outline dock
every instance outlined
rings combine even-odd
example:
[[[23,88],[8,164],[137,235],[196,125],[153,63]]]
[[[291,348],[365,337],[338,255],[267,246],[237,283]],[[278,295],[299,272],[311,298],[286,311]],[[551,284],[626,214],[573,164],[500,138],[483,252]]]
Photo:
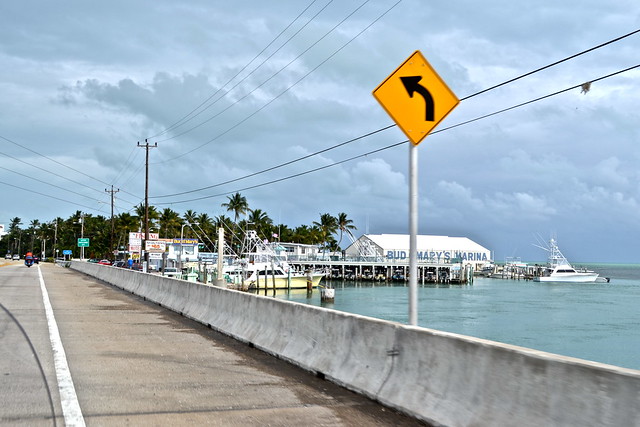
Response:
[[[294,268],[300,271],[312,270],[325,272],[327,279],[336,280],[355,281],[408,282],[409,264],[408,260],[348,260],[292,260],[286,261]],[[418,283],[438,283],[471,284],[473,280],[474,269],[472,265],[453,262],[442,263],[426,262],[418,262]]]

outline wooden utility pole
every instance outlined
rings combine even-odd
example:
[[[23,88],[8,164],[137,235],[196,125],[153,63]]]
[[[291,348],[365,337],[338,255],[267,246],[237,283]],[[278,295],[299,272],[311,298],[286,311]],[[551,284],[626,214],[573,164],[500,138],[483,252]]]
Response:
[[[115,260],[115,254],[113,254],[114,248],[114,195],[115,193],[120,191],[119,189],[115,190],[114,189],[112,184],[111,186],[111,190],[105,189],[105,192],[111,193],[111,224],[110,247],[110,259]]]
[[[138,141],[138,147],[146,148],[145,169],[145,214],[144,221],[145,233],[145,237],[142,241],[141,250],[142,252],[144,249],[145,254],[144,260],[146,263],[148,269],[149,258],[148,253],[145,249],[146,241],[149,240],[149,216],[148,212],[149,208],[148,199],[149,169],[149,148],[157,148],[157,142],[152,147],[145,138],[145,144],[141,145]]]

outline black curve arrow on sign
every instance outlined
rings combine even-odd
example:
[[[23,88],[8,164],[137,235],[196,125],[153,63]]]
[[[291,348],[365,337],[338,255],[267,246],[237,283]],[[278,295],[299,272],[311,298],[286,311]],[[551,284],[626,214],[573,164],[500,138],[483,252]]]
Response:
[[[434,121],[435,109],[434,101],[432,96],[428,90],[423,86],[419,84],[419,83],[423,76],[409,76],[405,77],[400,77],[400,78],[408,93],[412,99],[414,92],[418,92],[424,98],[426,106],[425,119],[427,121]]]

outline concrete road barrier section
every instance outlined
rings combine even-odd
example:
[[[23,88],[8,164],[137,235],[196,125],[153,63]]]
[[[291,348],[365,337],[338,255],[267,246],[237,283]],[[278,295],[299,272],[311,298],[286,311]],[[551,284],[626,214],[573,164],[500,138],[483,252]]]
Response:
[[[640,371],[622,368],[435,330],[405,325],[272,298],[108,266],[72,261],[71,268],[143,297],[308,370],[389,406],[435,425],[454,426],[487,425],[508,426],[640,426]]]

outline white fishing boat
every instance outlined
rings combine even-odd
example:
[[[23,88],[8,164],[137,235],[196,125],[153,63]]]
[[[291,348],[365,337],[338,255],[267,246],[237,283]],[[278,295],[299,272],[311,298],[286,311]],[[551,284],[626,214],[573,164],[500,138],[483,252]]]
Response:
[[[284,257],[278,256],[272,244],[266,241],[259,239],[256,232],[251,230],[246,232],[243,244],[242,257],[224,269],[224,276],[227,282],[244,289],[282,289],[317,288],[325,273],[316,271],[296,271],[289,265]]]
[[[577,269],[572,266],[558,248],[556,241],[552,238],[549,243],[549,248],[535,245],[549,252],[548,264],[543,271],[541,276],[534,277],[533,280],[537,282],[554,282],[577,283],[591,283],[599,281],[599,273],[585,269]],[[605,281],[609,282],[605,277]]]

